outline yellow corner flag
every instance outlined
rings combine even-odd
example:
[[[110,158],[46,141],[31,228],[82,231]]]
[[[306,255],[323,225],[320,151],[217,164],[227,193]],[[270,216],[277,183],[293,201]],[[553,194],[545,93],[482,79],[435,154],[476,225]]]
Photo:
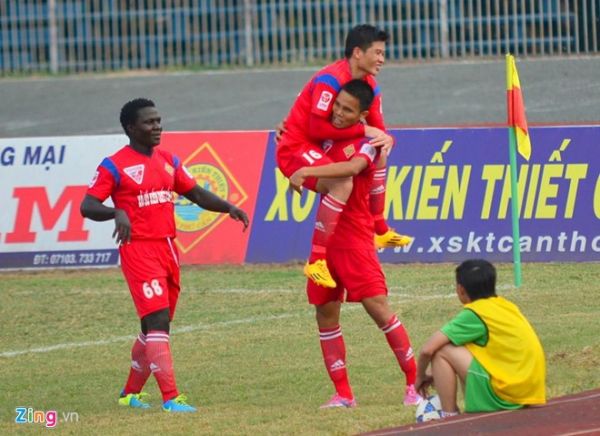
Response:
[[[507,68],[507,99],[508,125],[515,129],[515,133],[517,144],[517,149],[520,155],[529,160],[531,153],[531,144],[528,130],[524,103],[519,79],[514,57],[513,55],[506,54]]]

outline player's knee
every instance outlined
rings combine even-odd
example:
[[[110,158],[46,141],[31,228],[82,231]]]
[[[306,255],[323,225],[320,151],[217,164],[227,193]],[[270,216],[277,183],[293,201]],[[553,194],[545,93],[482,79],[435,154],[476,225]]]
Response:
[[[320,328],[329,328],[337,326],[339,323],[339,306],[334,303],[331,303],[323,305],[316,305],[315,307],[316,311],[315,312],[317,323]]]
[[[147,331],[164,331],[168,333],[170,324],[169,309],[164,309],[149,314],[144,317],[142,321],[146,327]]]
[[[433,357],[433,359],[440,359],[451,360],[453,355],[456,348],[457,347],[451,344],[447,344],[445,345],[439,349],[437,351]]]

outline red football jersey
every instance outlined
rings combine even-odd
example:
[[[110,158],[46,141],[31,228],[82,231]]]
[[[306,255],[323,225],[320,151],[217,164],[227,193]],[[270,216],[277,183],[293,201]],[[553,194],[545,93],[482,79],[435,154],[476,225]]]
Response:
[[[368,166],[359,174],[353,178],[353,187],[352,192],[341,215],[334,234],[331,238],[330,243],[333,247],[345,249],[368,248],[373,248],[374,222],[369,205],[370,192],[376,167],[375,163],[381,150],[370,145],[367,138],[356,139],[336,142],[331,145],[324,144],[328,156],[335,162],[348,161],[357,156],[363,158],[368,162]]]
[[[277,151],[280,159],[285,159],[293,154],[306,143],[320,144],[324,139],[341,139],[354,138],[364,133],[364,128],[358,124],[346,129],[337,129],[331,125],[329,121],[334,102],[343,85],[350,81],[352,77],[349,63],[347,59],[342,59],[325,67],[316,73],[300,92],[285,121],[286,130],[278,145]],[[375,79],[372,75],[367,75],[364,80],[374,89],[375,97],[366,120],[369,125],[385,130],[381,104],[381,93]],[[316,126],[310,123],[311,115],[323,121]],[[334,134],[342,136],[333,137]]]
[[[174,215],[174,192],[181,194],[188,192],[196,185],[196,181],[182,165],[178,158],[167,151],[155,148],[151,156],[141,154],[129,146],[125,146],[114,154],[101,162],[89,187],[87,193],[104,202],[110,195],[116,208],[123,209],[127,214],[131,223],[131,239],[146,239],[173,238],[176,234]]]

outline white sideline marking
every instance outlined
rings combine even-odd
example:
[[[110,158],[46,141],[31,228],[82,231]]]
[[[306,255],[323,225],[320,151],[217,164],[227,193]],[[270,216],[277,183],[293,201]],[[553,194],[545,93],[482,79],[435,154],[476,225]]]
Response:
[[[0,352],[0,358],[4,357],[9,358],[31,353],[45,353],[58,350],[98,346],[110,344],[118,342],[129,341],[135,339],[136,335],[128,335],[115,337],[94,341],[73,342],[33,348]],[[205,330],[225,326],[275,320],[288,318],[305,314],[305,312],[298,312],[296,313],[287,313],[263,317],[256,317],[218,322],[211,324],[200,324],[188,326],[184,326],[172,329],[172,333],[186,333],[201,330]],[[431,295],[390,294],[390,297],[411,300],[424,300],[456,298],[455,294]],[[218,289],[214,290],[208,290],[205,292],[218,292],[229,293],[233,292],[248,293],[258,293],[263,291],[248,289]],[[358,304],[354,305],[348,305],[343,309],[346,311],[363,308]],[[277,290],[270,290],[267,292],[302,292],[304,291],[279,289]],[[89,292],[100,293],[106,294],[108,291],[94,290],[90,289]]]
[[[230,288],[215,288],[211,289],[201,288],[184,288],[181,293],[204,293],[227,294],[267,294],[290,293],[299,293],[304,295],[305,288],[290,289],[288,288],[272,289]],[[400,287],[388,287],[390,297],[411,299],[418,300],[423,300],[452,298],[457,298],[455,292],[445,294],[417,295],[415,290],[415,294],[403,293],[395,293],[398,291],[406,291],[406,288]],[[127,295],[128,291],[125,286],[121,289],[76,288],[68,292],[68,294],[80,294],[95,295],[120,294]],[[24,290],[26,291],[14,292],[13,295],[25,296],[30,295],[40,295],[40,291]]]
[[[45,353],[58,350],[85,347],[105,345],[118,342],[129,341],[135,339],[136,335],[128,335],[109,338],[105,340],[77,342],[57,344],[51,346],[39,347],[22,350],[7,351],[0,353],[0,357],[13,357],[25,354],[34,353]],[[301,313],[289,313],[285,314],[264,317],[256,317],[218,322],[211,324],[200,324],[171,329],[173,333],[186,333],[201,330],[211,329],[217,327],[239,324],[253,323],[263,321],[268,321],[287,318],[301,315]]]

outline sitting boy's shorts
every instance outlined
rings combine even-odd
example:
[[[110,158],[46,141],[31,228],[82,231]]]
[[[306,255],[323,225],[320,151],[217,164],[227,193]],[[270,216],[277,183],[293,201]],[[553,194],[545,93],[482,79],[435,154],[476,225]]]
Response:
[[[322,305],[334,301],[343,301],[352,302],[360,302],[364,299],[382,295],[387,297],[388,291],[385,280],[385,276],[374,249],[341,249],[329,248],[327,255],[327,263],[332,276],[337,284],[337,288],[328,288],[322,287],[307,279],[307,290],[308,303],[315,305]]]
[[[524,406],[506,401],[497,396],[492,387],[490,377],[487,372],[474,357],[468,369],[465,386],[465,412],[469,413],[484,412],[490,412],[502,410],[509,410],[522,408]]]

